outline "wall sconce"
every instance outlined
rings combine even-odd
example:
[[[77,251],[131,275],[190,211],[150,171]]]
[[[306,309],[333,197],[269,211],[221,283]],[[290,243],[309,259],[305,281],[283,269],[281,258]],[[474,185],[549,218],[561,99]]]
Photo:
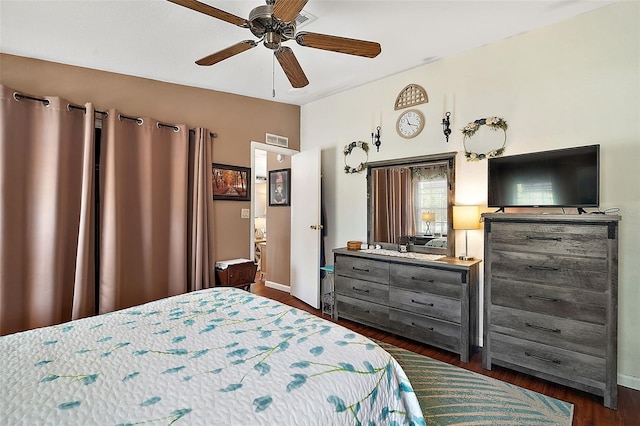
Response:
[[[381,127],[377,125],[376,132],[371,134],[372,142],[372,144],[376,146],[376,149],[378,153],[381,144],[380,135]]]
[[[450,134],[451,134],[450,123],[450,117],[451,113],[450,112],[446,112],[445,116],[446,117],[442,119],[443,132],[446,138],[446,142],[448,142]]]
[[[431,212],[422,212],[422,213],[421,217],[422,221],[426,223],[426,230],[425,235],[432,235],[432,233],[430,229],[430,222],[435,220],[435,213]]]
[[[478,205],[471,205],[469,206],[453,206],[453,230],[465,230],[465,252],[458,258],[462,260],[474,260],[474,257],[468,256],[468,247],[467,230],[479,229],[481,227],[480,220],[480,210]]]

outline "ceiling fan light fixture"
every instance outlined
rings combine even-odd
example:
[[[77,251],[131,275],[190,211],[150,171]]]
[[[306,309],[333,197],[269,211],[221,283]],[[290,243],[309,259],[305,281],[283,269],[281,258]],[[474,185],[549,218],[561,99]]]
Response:
[[[280,47],[281,42],[282,38],[281,38],[280,34],[279,34],[275,32],[267,32],[264,37],[264,41],[263,42],[264,46],[270,49],[275,50],[279,49]]]

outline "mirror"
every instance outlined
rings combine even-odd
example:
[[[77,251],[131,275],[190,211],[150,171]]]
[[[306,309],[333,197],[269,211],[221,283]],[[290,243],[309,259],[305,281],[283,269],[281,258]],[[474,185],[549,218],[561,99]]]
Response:
[[[400,244],[407,245],[407,251],[455,256],[455,241],[453,229],[453,206],[455,198],[455,160],[456,152],[369,163],[367,171],[368,235],[368,244],[379,245],[384,249],[400,250]]]

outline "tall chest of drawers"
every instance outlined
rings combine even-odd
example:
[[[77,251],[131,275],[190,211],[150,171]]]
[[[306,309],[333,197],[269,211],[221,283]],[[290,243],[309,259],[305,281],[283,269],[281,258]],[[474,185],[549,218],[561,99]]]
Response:
[[[547,215],[501,214],[483,214],[485,230],[484,325],[483,367],[487,369],[499,365],[604,397],[604,406],[615,409],[617,405],[617,297],[618,216],[598,215]]]
[[[334,252],[334,275],[338,317],[374,327],[460,354],[461,361],[468,362],[473,350],[478,346],[478,287],[479,261],[460,261],[451,257],[436,261],[424,261],[371,254],[337,248]]]

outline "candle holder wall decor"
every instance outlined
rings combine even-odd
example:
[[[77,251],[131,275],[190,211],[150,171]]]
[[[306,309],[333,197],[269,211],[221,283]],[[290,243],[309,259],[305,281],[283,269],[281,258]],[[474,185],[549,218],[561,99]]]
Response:
[[[375,133],[371,133],[372,144],[376,146],[376,151],[379,152],[379,149],[381,144],[380,135],[381,127],[379,126],[377,126],[376,131]]]
[[[451,132],[450,125],[450,119],[451,113],[447,111],[445,115],[445,118],[442,119],[443,132],[445,136],[447,142],[449,141],[449,137],[452,131]]]

